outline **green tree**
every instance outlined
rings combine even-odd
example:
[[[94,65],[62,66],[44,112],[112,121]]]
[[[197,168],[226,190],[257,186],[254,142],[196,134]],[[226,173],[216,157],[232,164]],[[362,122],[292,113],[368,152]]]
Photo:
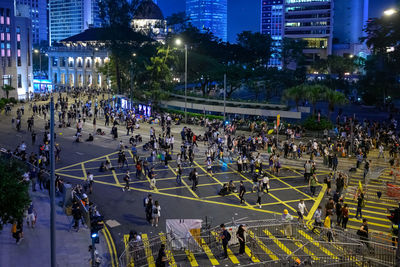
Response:
[[[329,89],[327,89],[324,94],[324,97],[325,99],[328,103],[328,117],[329,121],[331,119],[331,115],[337,105],[343,105],[348,103],[348,100],[345,95],[341,92]]]
[[[313,108],[313,113],[315,116],[316,112],[316,104],[317,102],[325,99],[325,92],[330,89],[326,87],[326,86],[318,84],[306,84],[302,86],[304,86],[305,98],[306,99],[310,102]]]
[[[260,66],[265,68],[267,65],[271,55],[271,48],[272,40],[269,35],[262,34],[258,32],[254,33],[250,31],[244,31],[237,35],[237,40],[238,44],[242,47],[242,52],[241,59],[242,63],[247,63],[248,67],[255,68]]]
[[[291,100],[295,102],[296,106],[296,110],[298,111],[299,103],[303,100],[305,99],[306,90],[309,88],[306,84],[303,84],[292,87],[291,87],[285,90],[283,95],[283,99],[287,101],[287,100]]]
[[[333,55],[329,55],[326,59],[321,59],[315,62],[311,67],[312,69],[321,73],[328,74],[332,74],[337,75],[340,80],[344,78],[346,73],[353,74],[359,67],[360,69],[362,60],[355,56],[351,57],[345,57]]]
[[[11,91],[16,89],[10,85],[6,84],[1,87],[4,92],[5,92],[7,100],[9,97],[10,90]]]
[[[22,177],[23,173],[27,170],[23,164],[15,160],[10,160],[0,159],[0,230],[2,229],[4,224],[12,223],[15,220],[23,220],[24,212],[30,202],[30,198],[28,192],[28,183],[22,181]]]
[[[281,56],[283,68],[285,70],[288,68],[289,64],[293,63],[296,67],[295,69],[303,67],[304,69],[305,59],[303,51],[307,46],[307,41],[300,39],[287,38],[283,38],[282,43],[282,49]]]

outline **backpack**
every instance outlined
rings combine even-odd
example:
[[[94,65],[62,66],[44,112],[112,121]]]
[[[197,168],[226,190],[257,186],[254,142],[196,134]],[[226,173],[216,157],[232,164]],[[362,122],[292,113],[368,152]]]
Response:
[[[226,236],[226,240],[229,242],[231,239],[231,234],[227,231],[226,230],[227,235]]]

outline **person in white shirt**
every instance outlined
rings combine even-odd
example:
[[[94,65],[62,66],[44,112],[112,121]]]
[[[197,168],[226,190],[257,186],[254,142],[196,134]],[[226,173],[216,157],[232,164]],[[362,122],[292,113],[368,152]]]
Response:
[[[382,155],[383,159],[385,158],[384,153],[384,148],[382,144],[380,144],[379,149],[378,160]]]
[[[304,226],[305,228],[304,221],[304,216],[306,211],[308,214],[308,211],[304,202],[305,201],[301,199],[298,205],[298,212],[297,210],[298,218],[298,222]]]
[[[87,175],[87,183],[89,190],[89,194],[93,193],[92,192],[93,187],[94,177],[92,173],[88,172]]]

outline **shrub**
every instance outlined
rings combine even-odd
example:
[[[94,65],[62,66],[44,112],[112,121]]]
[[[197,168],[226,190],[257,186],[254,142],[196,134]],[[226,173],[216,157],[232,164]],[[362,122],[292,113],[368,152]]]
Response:
[[[311,131],[322,131],[326,129],[330,130],[331,129],[333,128],[333,125],[330,120],[329,120],[325,117],[321,117],[320,120],[320,122],[317,121],[317,116],[314,116],[312,115],[308,117],[303,123],[304,128]]]
[[[9,99],[9,103],[17,104],[18,102],[14,97],[10,97]]]

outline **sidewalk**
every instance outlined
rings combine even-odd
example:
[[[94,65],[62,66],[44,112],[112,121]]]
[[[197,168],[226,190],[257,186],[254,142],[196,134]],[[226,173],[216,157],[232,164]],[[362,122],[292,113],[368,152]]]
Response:
[[[5,225],[3,231],[0,231],[0,266],[9,267],[29,267],[40,266],[45,267],[50,266],[50,203],[47,191],[41,191],[31,192],[34,207],[37,213],[37,222],[34,229],[28,227],[25,221],[23,226],[24,238],[18,246],[11,234],[11,225]],[[71,218],[65,215],[62,209],[57,203],[62,199],[56,199],[56,254],[57,266],[63,267],[74,266],[89,266],[90,253],[88,251],[88,247],[91,243],[90,230],[86,228],[81,227],[79,232],[74,231],[68,232]],[[102,259],[102,266],[110,266],[109,261],[110,257],[107,252],[107,245],[105,241],[104,236],[100,233],[100,243],[96,245],[97,250]]]

